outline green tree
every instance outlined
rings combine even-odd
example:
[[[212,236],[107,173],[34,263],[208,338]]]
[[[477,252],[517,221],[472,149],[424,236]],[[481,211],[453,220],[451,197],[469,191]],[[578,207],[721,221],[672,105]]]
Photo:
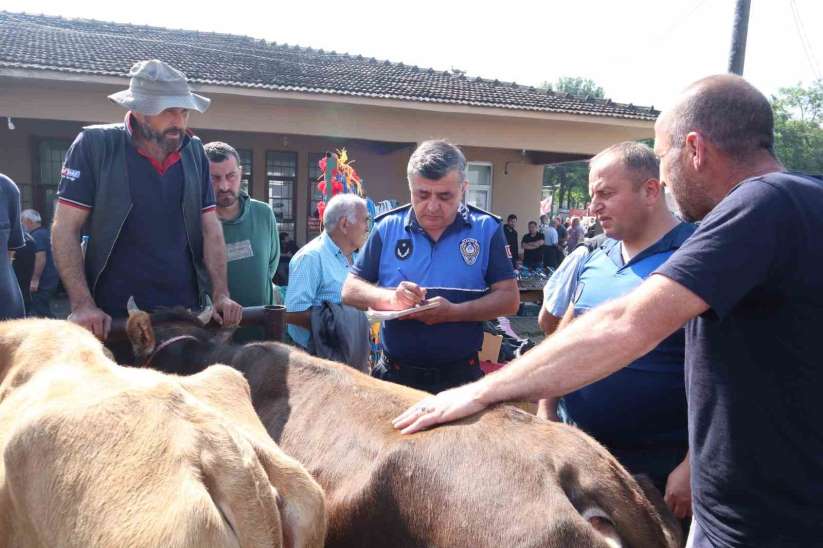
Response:
[[[546,166],[544,169],[543,186],[552,190],[554,211],[561,208],[566,209],[577,207],[583,207],[589,202],[588,185],[588,161],[577,161],[575,162],[568,162]]]
[[[554,210],[581,207],[585,207],[590,201],[588,190],[588,161],[578,161],[549,165],[544,168],[543,186],[552,191]],[[553,83],[546,81],[541,85],[542,88],[583,97],[590,97],[600,99],[605,98],[605,90],[591,79],[580,77],[560,77]]]
[[[567,93],[578,96],[583,97],[589,96],[593,98],[601,99],[605,97],[605,93],[603,88],[590,79],[579,77],[560,77],[556,82],[552,83],[545,80],[541,86],[544,89],[550,89],[558,92]]]
[[[823,173],[823,80],[817,80],[807,87],[800,85],[780,89],[776,95],[772,97],[772,104],[775,116],[775,151],[778,158],[787,169],[815,173]]]

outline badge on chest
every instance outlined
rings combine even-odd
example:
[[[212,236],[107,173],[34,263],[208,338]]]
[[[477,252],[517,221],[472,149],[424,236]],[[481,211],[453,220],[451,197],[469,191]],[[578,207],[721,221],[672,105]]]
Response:
[[[464,238],[459,245],[461,255],[466,264],[471,266],[471,265],[475,264],[480,252],[480,246],[478,240],[471,238]]]

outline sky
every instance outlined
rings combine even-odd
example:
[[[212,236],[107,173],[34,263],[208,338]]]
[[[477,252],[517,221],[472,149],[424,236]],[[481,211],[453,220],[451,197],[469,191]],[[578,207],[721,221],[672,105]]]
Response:
[[[427,68],[464,70],[469,75],[534,86],[566,76],[590,78],[604,88],[607,97],[620,102],[665,108],[684,86],[705,75],[727,71],[735,0],[535,0],[479,1],[417,0],[406,2],[355,0],[332,2],[317,0],[296,2],[243,0],[219,3],[178,1],[100,2],[53,0],[3,0],[2,7],[5,11],[48,14],[136,24],[247,35],[274,42],[363,55]],[[764,93],[773,94],[780,88],[823,78],[823,35],[818,30],[823,17],[823,3],[819,0],[752,0],[744,75]]]

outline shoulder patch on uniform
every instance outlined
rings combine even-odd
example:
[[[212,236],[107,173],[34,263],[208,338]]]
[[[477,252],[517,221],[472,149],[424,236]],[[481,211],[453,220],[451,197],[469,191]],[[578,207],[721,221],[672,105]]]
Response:
[[[412,205],[409,203],[398,207],[382,213],[378,215],[374,218],[374,221],[377,221],[389,215],[403,211],[409,209]]]
[[[466,204],[468,209],[477,212],[487,215],[493,218],[498,222],[502,222],[502,218],[492,213],[477,207],[470,204]]]
[[[399,239],[396,244],[395,251],[395,256],[401,260],[405,260],[409,258],[413,251],[413,243],[411,239]]]

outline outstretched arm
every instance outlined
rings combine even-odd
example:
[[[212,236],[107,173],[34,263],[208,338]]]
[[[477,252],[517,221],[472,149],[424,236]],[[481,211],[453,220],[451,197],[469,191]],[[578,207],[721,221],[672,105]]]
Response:
[[[562,396],[607,376],[648,352],[687,321],[707,310],[708,306],[702,299],[681,285],[660,275],[654,275],[629,295],[592,310],[505,368],[476,382],[429,397],[411,408],[395,419],[394,425],[406,434],[441,423],[451,421],[476,413],[495,402]]]

